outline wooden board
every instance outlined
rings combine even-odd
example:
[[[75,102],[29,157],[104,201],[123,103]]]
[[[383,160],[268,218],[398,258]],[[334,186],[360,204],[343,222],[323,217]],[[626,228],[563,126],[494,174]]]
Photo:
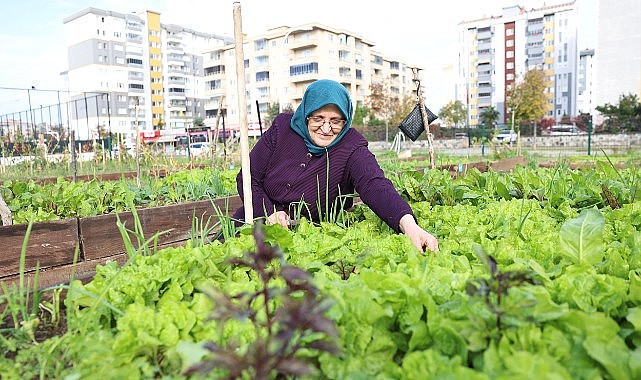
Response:
[[[110,261],[116,261],[120,266],[127,261],[128,257],[123,254],[101,259],[69,264],[58,266],[42,270],[38,274],[38,288],[41,290],[50,287],[67,284],[73,279],[77,279],[85,282],[90,280],[95,276],[96,270],[96,266],[105,264]],[[0,278],[0,281],[9,289],[19,288],[19,274],[15,274],[7,277]],[[28,289],[33,289],[36,272],[25,273],[24,280],[24,286]]]
[[[34,223],[31,230],[25,256],[25,272],[34,271],[38,261],[41,269],[60,265],[73,263],[74,251],[79,241],[78,236],[78,224],[77,219],[67,219],[62,220]],[[0,227],[0,277],[19,273],[22,247],[28,226],[27,224],[21,224]]]
[[[158,233],[157,245],[161,246],[184,242],[191,238],[192,221],[195,217],[198,221],[198,232],[207,222],[210,228],[217,222],[216,211],[210,200],[137,210],[137,214],[144,238],[148,240]],[[134,217],[130,211],[116,215],[112,214],[80,219],[80,235],[84,256],[88,260],[126,253],[125,245],[117,226],[118,217],[127,229],[135,231]],[[224,214],[233,213],[240,205],[240,200],[238,196],[214,199],[214,204]],[[136,247],[138,246],[136,233],[129,233],[130,238]]]

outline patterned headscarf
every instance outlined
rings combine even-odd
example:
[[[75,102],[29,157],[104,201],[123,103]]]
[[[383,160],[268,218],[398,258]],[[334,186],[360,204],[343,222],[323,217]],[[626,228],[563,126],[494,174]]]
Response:
[[[323,79],[311,83],[307,88],[302,99],[302,102],[296,110],[291,120],[291,128],[304,139],[306,145],[310,153],[316,156],[321,156],[327,151],[337,144],[347,132],[352,123],[353,111],[353,105],[348,91],[343,85],[335,81]],[[326,147],[320,147],[313,142],[308,130],[306,118],[315,111],[329,104],[333,104],[337,106],[346,120],[346,124],[336,137],[332,143]]]

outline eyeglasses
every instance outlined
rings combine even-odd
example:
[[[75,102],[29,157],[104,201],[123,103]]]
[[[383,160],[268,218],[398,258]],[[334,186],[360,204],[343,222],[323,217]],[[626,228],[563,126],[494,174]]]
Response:
[[[320,116],[308,116],[307,119],[310,126],[315,127],[322,127],[325,123],[329,123],[330,127],[334,130],[339,130],[343,128],[346,124],[346,120],[336,118],[326,119]]]

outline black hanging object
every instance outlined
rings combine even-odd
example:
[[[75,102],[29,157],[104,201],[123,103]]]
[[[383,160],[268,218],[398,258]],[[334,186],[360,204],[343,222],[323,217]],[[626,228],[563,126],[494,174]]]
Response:
[[[420,100],[410,113],[405,118],[398,127],[405,135],[413,141],[416,141],[421,134],[425,129],[420,108]],[[439,117],[430,111],[426,106],[425,109],[428,121],[428,125]],[[416,88],[417,97],[420,96],[420,80],[414,80],[417,84],[417,90]]]

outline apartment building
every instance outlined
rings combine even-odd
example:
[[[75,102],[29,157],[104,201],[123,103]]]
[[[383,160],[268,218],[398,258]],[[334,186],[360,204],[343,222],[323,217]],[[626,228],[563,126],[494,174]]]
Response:
[[[641,3],[637,0],[599,0],[598,19],[598,39],[596,60],[598,69],[597,78],[596,100],[597,105],[618,104],[620,95],[635,94],[641,98],[641,29],[638,25],[641,19]]]
[[[551,85],[546,91],[548,102],[547,117],[552,117],[558,120],[566,115],[573,117],[576,113],[577,59],[577,13],[573,2],[563,4],[546,6],[534,9],[526,9],[517,5],[503,8],[501,15],[461,22],[458,27],[458,43],[459,49],[458,78],[454,97],[468,107],[468,123],[471,127],[480,125],[480,116],[486,108],[492,107],[499,112],[499,124],[509,122],[511,114],[506,101],[510,91],[523,77],[528,70],[539,69],[544,71]]]
[[[175,25],[161,24],[159,13],[149,10],[127,14],[93,8],[87,8],[64,19],[65,35],[68,52],[69,66],[66,77],[71,108],[69,118],[78,139],[98,138],[98,131],[118,133],[134,139],[137,129],[144,130],[172,128],[178,130],[188,128],[196,117],[204,118],[203,50],[216,46],[222,46],[231,42],[231,38],[199,32]]]
[[[161,23],[161,14],[149,10],[127,14],[93,8],[87,8],[64,19],[66,43],[68,47],[69,67],[66,74],[71,107],[69,118],[78,139],[96,138],[101,131],[118,133],[134,139],[137,131],[164,130],[179,133],[188,130],[196,119],[202,119],[207,126],[214,126],[220,108],[229,129],[239,128],[235,45],[232,38],[195,31],[176,25]],[[383,83],[390,93],[407,96],[415,94],[412,67],[400,61],[388,58],[373,49],[375,43],[348,31],[314,23],[293,27],[280,27],[268,30],[265,34],[244,38],[243,47],[247,99],[246,110],[250,126],[258,126],[259,112],[266,113],[270,105],[278,104],[281,110],[296,108],[307,85],[316,79],[329,78],[343,83],[351,93],[356,104],[363,105],[373,83]]]
[[[400,61],[386,57],[375,50],[373,42],[351,32],[316,23],[311,23],[293,27],[283,26],[271,29],[264,34],[245,38],[243,44],[244,66],[247,96],[246,109],[250,130],[259,123],[259,113],[266,113],[270,105],[278,104],[280,110],[293,110],[299,105],[307,85],[318,79],[332,79],[343,84],[352,95],[355,106],[364,105],[372,84],[382,84],[392,94],[403,96],[415,96],[416,90],[413,80],[412,66]],[[237,97],[237,76],[235,50],[233,45],[212,49],[206,52],[205,65],[206,123],[213,124],[219,112],[224,112],[227,126],[232,129],[238,128],[240,110]]]
[[[579,54],[577,92],[577,114],[589,114],[594,115],[596,112],[595,108],[597,104],[595,100],[596,72],[595,57],[595,53],[594,49],[584,49]]]

